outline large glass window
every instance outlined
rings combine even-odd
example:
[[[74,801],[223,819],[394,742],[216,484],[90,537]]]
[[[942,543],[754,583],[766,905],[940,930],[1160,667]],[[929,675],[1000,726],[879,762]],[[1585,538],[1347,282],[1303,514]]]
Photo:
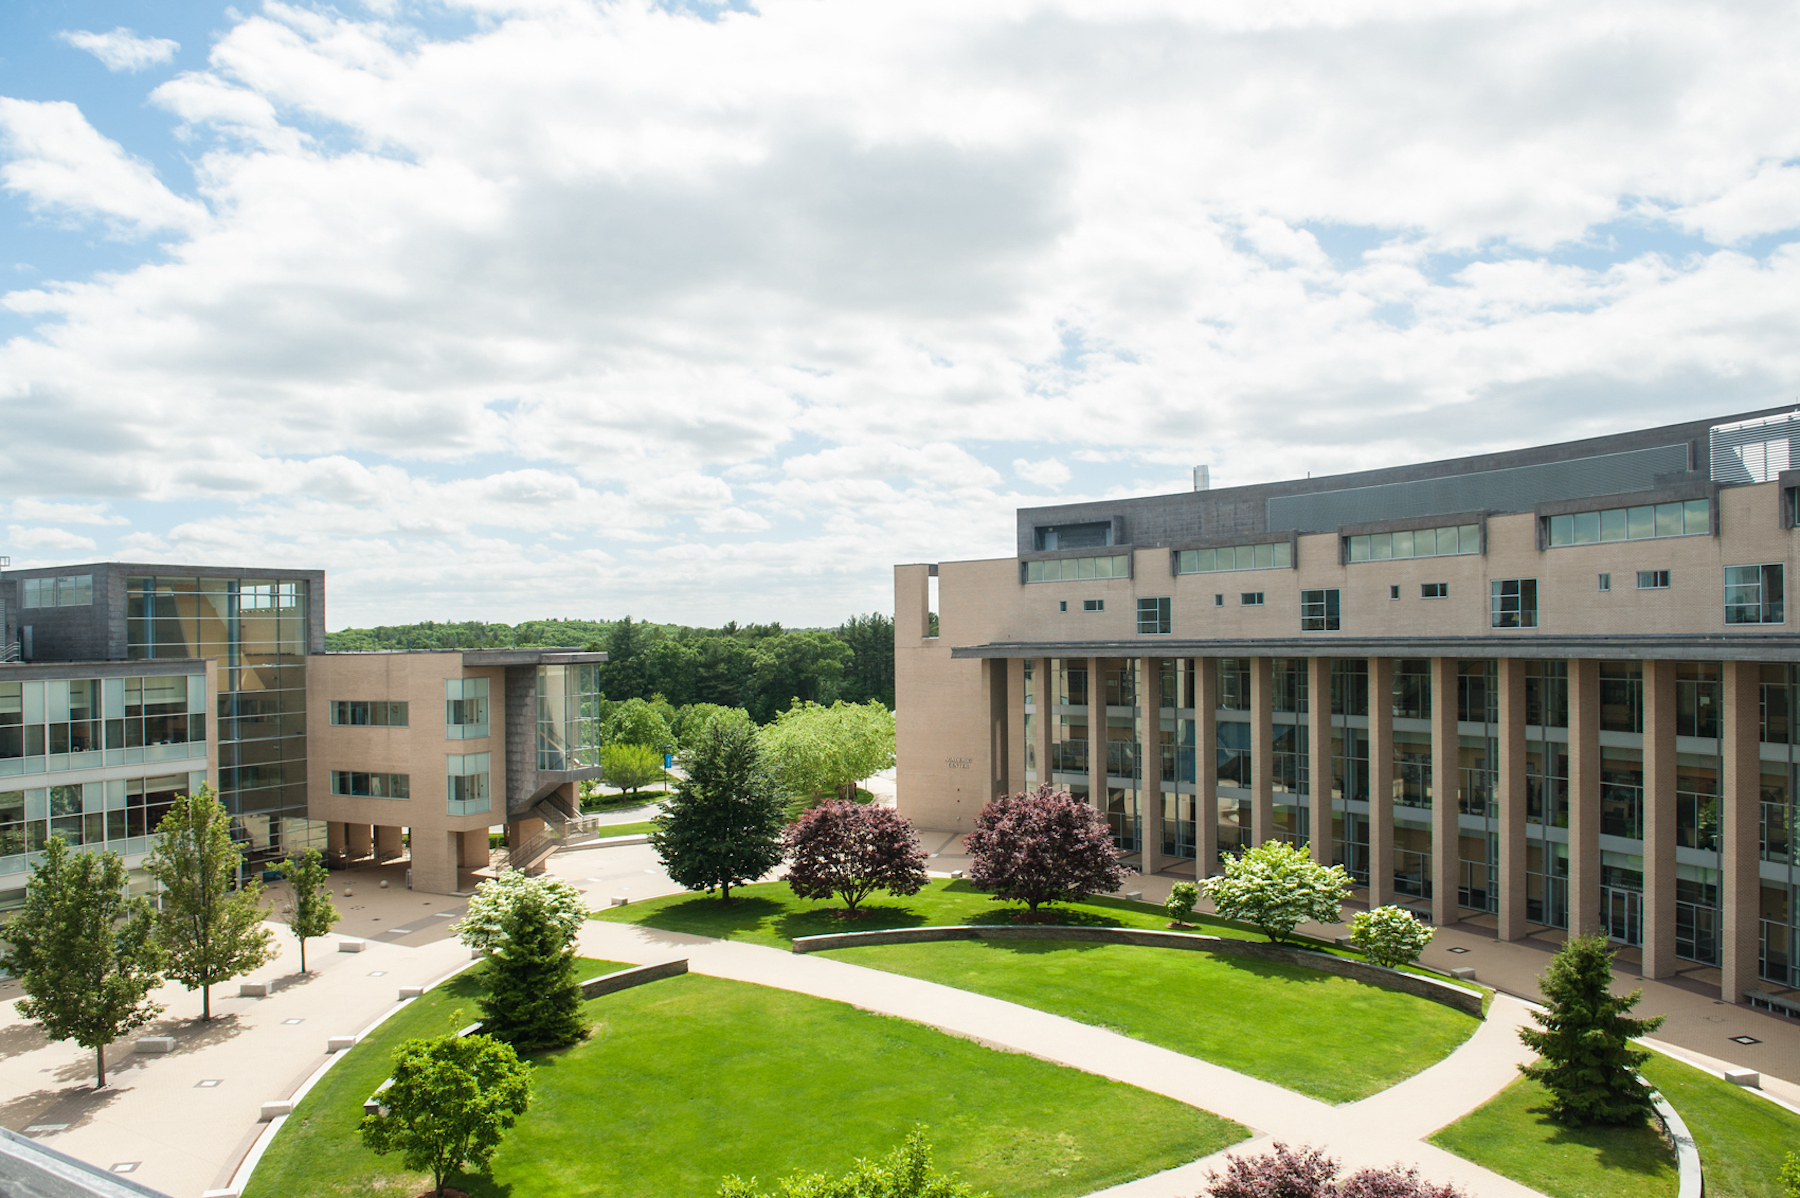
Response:
[[[1722,671],[1718,662],[1681,662],[1676,665],[1677,735],[1710,738],[1719,737],[1719,720],[1722,707]],[[1767,734],[1768,695],[1765,687],[1763,711],[1765,732],[1763,740],[1771,739]],[[1780,695],[1785,699],[1786,689],[1783,685]]]
[[[1538,623],[1537,583],[1535,579],[1514,579],[1510,580],[1492,580],[1491,585],[1491,627],[1496,628],[1535,628]]]
[[[571,771],[598,766],[601,740],[599,705],[601,701],[598,667],[590,665],[546,665],[538,667],[538,769],[544,771]]]
[[[1216,724],[1217,752],[1217,785],[1245,788],[1251,787],[1251,726],[1245,721],[1221,721]]]
[[[1465,525],[1362,535],[1348,537],[1348,561],[1353,562],[1379,561],[1480,553],[1479,525]]]
[[[409,776],[404,774],[334,770],[332,774],[332,794],[337,795],[405,800],[410,798],[410,787]]]
[[[1340,631],[1340,593],[1338,589],[1321,589],[1317,590],[1302,590],[1301,595],[1301,630],[1306,631]]]
[[[1601,730],[1610,732],[1643,733],[1643,687],[1641,662],[1603,662],[1598,665],[1600,698]]]
[[[446,723],[448,739],[473,739],[489,736],[489,678],[454,678],[446,680]]]
[[[1118,578],[1130,578],[1130,560],[1128,555],[1110,555],[1098,557],[1067,558],[1021,562],[1023,581],[1029,583]]]
[[[38,608],[92,605],[92,573],[54,577],[28,578],[21,581],[20,604],[22,608]]]
[[[1726,567],[1724,572],[1725,596],[1725,623],[1730,624],[1778,624],[1784,622],[1784,566],[1780,563]]]
[[[447,808],[450,815],[464,815],[485,812],[490,809],[491,753],[483,753],[447,756]]]
[[[1249,658],[1220,658],[1218,662],[1219,682],[1218,707],[1227,710],[1250,711],[1251,704]]]
[[[1600,510],[1546,518],[1548,544],[1553,547],[1691,535],[1708,535],[1711,531],[1710,502],[1705,498],[1690,501]]]
[[[1432,698],[1430,664],[1429,659],[1399,659],[1394,662],[1391,703],[1393,716],[1401,718],[1429,719],[1432,711]]]
[[[1292,567],[1292,546],[1289,541],[1270,543],[1186,550],[1179,551],[1176,556],[1176,574],[1186,574],[1263,569],[1284,569]]]
[[[1172,629],[1172,603],[1170,598],[1138,598],[1137,605],[1138,633],[1146,635],[1169,634]]]
[[[406,727],[409,723],[409,706],[408,702],[370,701],[333,701],[330,706],[330,724],[341,726],[367,726]]]

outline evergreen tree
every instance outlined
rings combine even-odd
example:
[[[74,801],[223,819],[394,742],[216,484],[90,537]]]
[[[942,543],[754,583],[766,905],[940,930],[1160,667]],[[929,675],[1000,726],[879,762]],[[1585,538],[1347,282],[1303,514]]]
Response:
[[[0,929],[6,947],[0,967],[17,978],[26,997],[15,1004],[20,1014],[37,1022],[51,1041],[70,1040],[95,1052],[97,1089],[106,1086],[104,1047],[155,1017],[163,1008],[146,997],[160,982],[153,913],[145,899],[126,897],[126,872],[118,853],[71,852],[61,836],[51,837],[27,887],[25,907]]]
[[[535,889],[521,889],[502,919],[503,941],[487,961],[486,993],[481,1000],[484,1033],[510,1043],[520,1052],[559,1047],[576,1042],[587,1034],[580,1015],[581,992],[576,978],[571,940],[557,922],[544,895]]]
[[[243,856],[231,839],[229,814],[207,785],[195,796],[178,795],[157,829],[153,850],[143,866],[160,885],[162,906],[157,919],[157,937],[166,957],[166,975],[203,995],[203,1020],[210,1020],[210,988],[261,966],[275,955],[274,935],[262,925],[261,884],[246,878],[233,890]]]
[[[1551,1094],[1551,1116],[1565,1125],[1639,1125],[1651,1114],[1650,1089],[1636,1074],[1651,1053],[1631,1047],[1630,1040],[1651,1033],[1663,1023],[1662,1015],[1640,1020],[1627,1014],[1643,995],[1641,989],[1622,997],[1610,993],[1613,954],[1603,934],[1569,937],[1539,982],[1547,1007],[1531,1015],[1543,1030],[1520,1029],[1520,1038],[1540,1055],[1538,1061],[1519,1067],[1523,1074],[1542,1083]]]
[[[693,747],[678,760],[686,775],[654,824],[650,840],[671,879],[689,890],[721,891],[721,902],[729,902],[731,886],[755,880],[780,864],[783,858],[782,837],[787,815],[780,791],[763,757],[754,728],[728,719],[710,722]]]
[[[289,924],[299,943],[301,974],[306,973],[305,946],[307,939],[327,935],[340,917],[329,897],[328,873],[319,849],[307,848],[298,855],[282,862],[280,868],[293,889],[293,905],[289,917]]]

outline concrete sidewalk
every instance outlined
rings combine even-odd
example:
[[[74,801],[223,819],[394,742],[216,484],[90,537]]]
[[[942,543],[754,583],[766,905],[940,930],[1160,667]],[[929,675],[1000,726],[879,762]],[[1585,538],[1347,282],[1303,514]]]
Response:
[[[1099,1028],[958,989],[826,958],[630,925],[593,922],[580,933],[583,954],[640,963],[687,956],[691,971],[814,995],[922,1023],[1001,1050],[1020,1052],[1117,1080],[1231,1118],[1254,1129],[1258,1138],[1231,1151],[1256,1151],[1274,1139],[1324,1148],[1351,1169],[1415,1163],[1432,1180],[1457,1182],[1476,1198],[1528,1198],[1536,1192],[1423,1142],[1418,1138],[1476,1108],[1511,1080],[1524,1051],[1514,1034],[1526,1005],[1503,996],[1497,999],[1488,1019],[1455,1054],[1413,1078],[1363,1102],[1335,1107],[1248,1076]],[[1222,1163],[1222,1155],[1105,1191],[1121,1198],[1186,1198],[1199,1191],[1207,1170]]]

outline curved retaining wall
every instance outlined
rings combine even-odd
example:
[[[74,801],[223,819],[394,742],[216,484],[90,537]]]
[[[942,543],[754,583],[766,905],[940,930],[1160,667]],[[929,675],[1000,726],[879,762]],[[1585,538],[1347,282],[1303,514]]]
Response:
[[[1188,950],[1282,962],[1349,978],[1434,1001],[1478,1018],[1482,1017],[1483,994],[1435,979],[1305,949],[1205,935],[1145,929],[1041,925],[962,925],[835,933],[795,938],[792,951],[802,953],[867,945],[977,940],[1057,940],[1133,945]]]
[[[1652,1102],[1656,1117],[1677,1158],[1679,1191],[1678,1198],[1702,1198],[1704,1191],[1703,1171],[1696,1145],[1685,1123],[1674,1109],[1659,1092],[1652,1092]],[[1640,1074],[1638,1081],[1649,1084]]]

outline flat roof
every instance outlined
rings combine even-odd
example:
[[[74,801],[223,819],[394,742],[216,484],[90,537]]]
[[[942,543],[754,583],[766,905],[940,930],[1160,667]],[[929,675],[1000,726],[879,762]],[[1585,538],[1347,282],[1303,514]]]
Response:
[[[1175,639],[1075,642],[996,642],[951,648],[953,659],[1065,658],[1301,657],[1466,658],[1737,661],[1780,662],[1800,661],[1800,635],[1712,634],[1677,635],[1526,635],[1463,637],[1336,637],[1245,639]]]

